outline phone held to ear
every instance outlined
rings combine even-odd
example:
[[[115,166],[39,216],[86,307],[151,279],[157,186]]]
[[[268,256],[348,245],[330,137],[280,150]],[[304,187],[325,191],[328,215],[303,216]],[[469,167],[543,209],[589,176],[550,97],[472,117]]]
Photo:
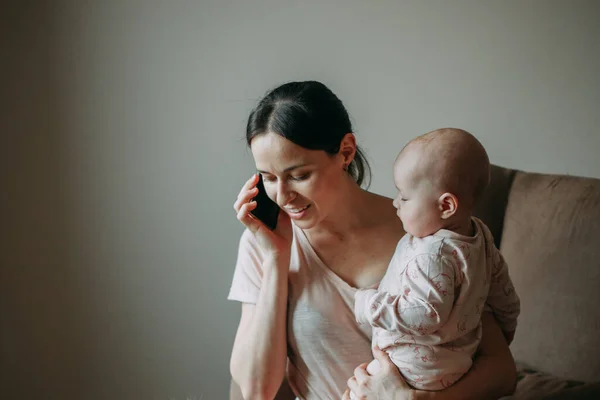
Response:
[[[253,200],[257,202],[257,207],[250,213],[255,217],[264,223],[269,229],[274,230],[277,224],[278,216],[280,209],[276,203],[268,197],[264,185],[262,175],[259,174],[259,180],[256,186],[258,189],[258,193]]]

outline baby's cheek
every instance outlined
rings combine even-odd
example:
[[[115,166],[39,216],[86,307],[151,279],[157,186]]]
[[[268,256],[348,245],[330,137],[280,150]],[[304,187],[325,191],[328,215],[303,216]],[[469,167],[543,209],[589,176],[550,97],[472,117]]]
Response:
[[[414,223],[417,218],[417,217],[413,211],[410,207],[405,207],[403,210],[403,217],[406,221],[407,223],[412,224]]]

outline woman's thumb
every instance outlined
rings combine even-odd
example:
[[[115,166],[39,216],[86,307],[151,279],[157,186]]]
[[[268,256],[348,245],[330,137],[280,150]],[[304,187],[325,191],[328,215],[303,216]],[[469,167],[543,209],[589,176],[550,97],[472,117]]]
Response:
[[[383,351],[377,346],[374,346],[372,350],[374,358],[380,361],[383,361],[384,359],[388,359],[388,357],[387,353]]]

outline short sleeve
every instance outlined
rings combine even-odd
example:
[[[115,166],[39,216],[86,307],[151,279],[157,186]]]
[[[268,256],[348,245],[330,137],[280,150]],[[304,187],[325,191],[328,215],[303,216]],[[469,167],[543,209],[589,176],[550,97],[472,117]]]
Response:
[[[260,249],[254,237],[247,228],[242,235],[239,244],[237,261],[229,294],[227,299],[247,303],[256,304],[258,300],[263,275],[262,268],[263,257]]]

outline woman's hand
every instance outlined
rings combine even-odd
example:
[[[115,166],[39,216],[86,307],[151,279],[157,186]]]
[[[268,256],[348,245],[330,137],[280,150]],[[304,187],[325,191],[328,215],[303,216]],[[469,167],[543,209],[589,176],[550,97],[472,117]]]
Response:
[[[371,400],[410,400],[414,399],[415,391],[405,382],[397,368],[391,361],[387,353],[383,352],[378,348],[374,348],[373,351],[374,358],[379,362],[380,368],[379,372],[371,376],[366,369],[368,364],[364,363],[360,365],[355,369],[353,377],[348,380],[348,387],[341,400],[350,400],[350,390],[354,393],[356,399]]]
[[[234,205],[238,220],[248,228],[256,238],[261,249],[265,252],[265,256],[277,258],[282,257],[289,257],[289,253],[292,240],[292,231],[291,222],[288,215],[284,212],[280,210],[276,229],[272,231],[264,224],[250,213],[257,207],[256,201],[252,200],[258,193],[257,183],[259,178],[258,174],[254,174],[243,186]]]

